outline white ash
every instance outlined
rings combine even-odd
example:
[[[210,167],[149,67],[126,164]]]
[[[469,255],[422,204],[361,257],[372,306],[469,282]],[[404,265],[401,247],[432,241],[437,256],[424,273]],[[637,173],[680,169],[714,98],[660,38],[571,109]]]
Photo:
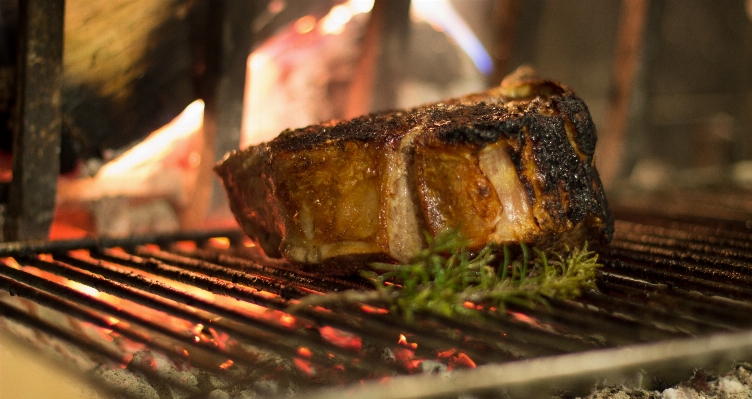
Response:
[[[174,399],[184,399],[202,397],[213,399],[244,399],[259,398],[286,392],[290,387],[273,380],[256,380],[243,386],[238,386],[222,376],[215,375],[199,369],[191,368],[184,370],[164,355],[150,351],[140,351],[135,354],[125,369],[99,369],[89,373],[102,380],[109,389],[110,393],[100,394],[99,399],[124,399],[133,397],[151,399],[169,398]],[[144,370],[150,370],[145,375]]]
[[[733,370],[723,375],[708,374],[701,370],[697,371],[691,379],[674,387],[661,390],[649,390],[626,387],[610,387],[598,389],[582,399],[748,399],[752,398],[752,364],[742,363],[735,366]]]
[[[438,374],[447,372],[448,368],[446,364],[436,361],[430,360],[424,360],[420,365],[420,372],[425,373]]]
[[[180,227],[179,217],[175,208],[167,199],[161,198],[138,199],[123,197],[104,197],[90,203],[91,210],[94,216],[97,234],[121,237],[133,235],[152,233],[168,233],[177,231]]]
[[[104,372],[99,376],[109,384],[115,392],[111,398],[116,399],[120,397],[135,397],[147,399],[159,399],[159,394],[151,385],[146,378],[140,375],[132,373],[124,369],[111,369]]]
[[[217,389],[213,391],[208,394],[207,399],[231,399],[230,395],[226,392],[222,390],[218,389]]]

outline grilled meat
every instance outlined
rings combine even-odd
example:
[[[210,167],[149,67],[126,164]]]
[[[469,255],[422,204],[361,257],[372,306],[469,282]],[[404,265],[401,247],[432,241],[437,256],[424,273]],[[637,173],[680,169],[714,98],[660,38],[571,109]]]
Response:
[[[525,71],[518,71],[499,86],[486,92],[409,109],[376,113],[341,122],[332,122],[283,132],[270,142],[233,152],[215,168],[227,190],[231,207],[242,228],[269,256],[280,256],[304,264],[345,264],[340,260],[361,257],[407,260],[425,245],[425,231],[434,235],[446,229],[457,229],[477,249],[490,242],[503,243],[524,242],[546,247],[560,243],[575,244],[586,240],[607,242],[613,233],[613,222],[594,163],[596,131],[585,103],[564,85],[532,77]]]

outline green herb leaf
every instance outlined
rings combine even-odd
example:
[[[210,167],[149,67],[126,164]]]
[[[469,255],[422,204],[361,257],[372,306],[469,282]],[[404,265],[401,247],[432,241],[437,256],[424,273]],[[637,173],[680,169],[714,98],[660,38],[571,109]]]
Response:
[[[587,249],[587,242],[581,248],[567,249],[562,252],[545,252],[537,248],[530,249],[523,243],[519,244],[523,258],[513,260],[509,246],[490,244],[474,255],[466,249],[468,242],[455,232],[448,232],[435,237],[427,236],[427,247],[416,254],[409,264],[401,265],[379,263],[371,264],[372,270],[365,270],[360,274],[373,282],[376,290],[372,291],[347,291],[322,295],[311,295],[301,299],[300,303],[291,307],[291,311],[303,306],[336,306],[345,303],[376,303],[384,305],[410,322],[416,313],[431,313],[450,316],[479,314],[477,309],[494,310],[504,315],[507,304],[518,304],[526,306],[546,305],[551,298],[567,299],[579,296],[583,289],[594,287],[595,269],[600,266],[597,254]],[[504,260],[494,262],[500,249]]]

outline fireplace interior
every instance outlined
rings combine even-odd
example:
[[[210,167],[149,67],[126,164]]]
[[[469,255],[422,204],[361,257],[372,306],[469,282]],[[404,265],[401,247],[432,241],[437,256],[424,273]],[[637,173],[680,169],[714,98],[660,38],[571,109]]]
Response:
[[[73,387],[71,397],[114,398],[247,398],[266,397],[449,398],[588,397],[681,397],[691,391],[710,397],[744,397],[752,391],[752,197],[752,1],[664,1],[376,0],[256,1],[158,0],[13,0],[0,3],[0,200],[3,229],[0,258],[0,397],[33,397],[39,390],[19,388],[15,375],[37,375],[39,363]],[[323,276],[299,270],[283,260],[267,258],[240,232],[211,167],[229,151],[271,139],[282,130],[397,107],[406,107],[488,88],[520,64],[531,64],[543,75],[565,83],[586,100],[600,134],[596,158],[617,222],[613,243],[594,248],[602,264],[595,287],[574,300],[552,300],[538,307],[510,305],[503,313],[484,311],[475,320],[420,313],[412,323],[396,317],[380,302],[294,308],[303,296],[373,287],[365,278]],[[13,357],[31,357],[31,364],[11,373]]]

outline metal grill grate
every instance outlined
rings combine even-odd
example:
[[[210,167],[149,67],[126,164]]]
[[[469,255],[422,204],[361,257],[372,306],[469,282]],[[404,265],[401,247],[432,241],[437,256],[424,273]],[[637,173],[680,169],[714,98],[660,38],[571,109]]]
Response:
[[[152,351],[172,360],[179,369],[199,369],[226,382],[228,393],[269,380],[303,393],[335,397],[364,381],[391,381],[366,384],[372,397],[389,397],[398,390],[401,398],[494,391],[522,384],[529,390],[545,377],[562,379],[551,387],[576,389],[564,380],[591,382],[617,367],[641,367],[681,356],[708,363],[748,354],[752,348],[748,335],[752,328],[752,241],[744,223],[670,218],[633,212],[621,212],[612,245],[598,248],[604,266],[597,276],[598,291],[588,291],[576,301],[551,301],[550,308],[532,309],[511,305],[506,318],[487,313],[476,320],[462,320],[433,315],[420,315],[415,323],[405,322],[376,307],[351,304],[333,311],[324,308],[302,309],[291,316],[285,311],[296,299],[311,293],[369,287],[366,281],[314,275],[298,271],[283,262],[265,259],[242,244],[242,236],[234,230],[129,239],[0,244],[0,290],[1,316],[79,348],[97,358],[142,373],[192,397],[206,396],[206,388],[167,379],[150,367],[131,361],[135,351]],[[105,346],[87,335],[43,317],[13,297],[18,296],[54,312],[94,326],[117,343]],[[553,371],[562,359],[582,363],[617,355],[626,346],[643,355],[623,365],[624,357],[594,367],[568,366],[572,371],[565,379]],[[515,380],[510,368],[526,371],[524,359],[535,359],[550,368]],[[447,387],[447,379],[430,375],[437,369],[468,378],[465,383]],[[425,373],[406,379],[422,387],[409,393],[403,389],[405,379],[397,376]],[[705,346],[704,352],[680,351],[682,341]],[[712,346],[702,339],[726,336],[723,347]],[[224,237],[232,244],[226,248],[211,244],[215,237]],[[654,349],[664,345],[673,349],[656,358]],[[490,376],[503,369],[507,380]],[[702,365],[686,364],[685,370]],[[713,354],[712,362],[703,357]]]

